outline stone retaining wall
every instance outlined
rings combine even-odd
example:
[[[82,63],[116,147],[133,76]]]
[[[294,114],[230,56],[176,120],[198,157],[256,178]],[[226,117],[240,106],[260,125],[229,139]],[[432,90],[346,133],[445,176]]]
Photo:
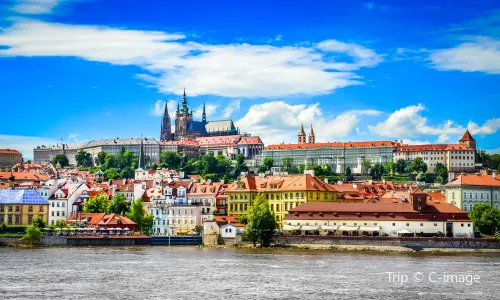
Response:
[[[40,242],[42,245],[51,246],[64,246],[68,245],[67,241],[67,237],[63,236],[43,236]]]
[[[370,238],[368,237],[349,237],[327,236],[290,236],[283,235],[274,237],[273,244],[277,246],[306,245],[349,245],[372,246],[389,246],[398,247],[421,248],[456,248],[479,249],[500,249],[500,243],[493,239],[443,238],[399,238],[377,237]]]

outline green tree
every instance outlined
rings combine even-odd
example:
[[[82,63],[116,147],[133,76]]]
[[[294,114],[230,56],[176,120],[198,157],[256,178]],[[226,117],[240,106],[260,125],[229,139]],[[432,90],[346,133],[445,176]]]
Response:
[[[396,173],[400,174],[404,174],[406,170],[407,164],[407,162],[406,161],[402,159],[398,159],[395,164],[394,169]]]
[[[63,154],[58,154],[53,158],[52,163],[54,166],[58,164],[56,163],[59,163],[61,167],[65,167],[69,165],[69,161],[67,157]]]
[[[442,184],[446,183],[448,179],[448,171],[445,166],[441,163],[437,163],[435,167],[435,172],[438,176],[438,178],[441,177],[440,181],[438,181]]]
[[[300,164],[298,167],[298,172],[299,174],[303,174],[305,169],[305,165],[304,164]]]
[[[262,172],[270,171],[273,166],[274,166],[274,162],[272,158],[266,157],[263,161],[261,165],[258,170],[259,173],[264,173]]]
[[[66,228],[68,227],[66,223],[64,223],[66,222],[62,220],[58,220],[58,222],[57,220],[54,226],[56,228]]]
[[[384,166],[384,170],[386,174],[393,174],[395,172],[395,168],[396,166],[395,162],[392,162],[392,161],[388,163]]]
[[[24,239],[31,243],[32,245],[40,242],[42,235],[41,229],[37,227],[32,224],[26,228],[26,233],[24,237]]]
[[[249,241],[253,242],[254,247],[258,241],[262,247],[266,247],[270,245],[271,240],[277,225],[274,213],[270,209],[269,203],[265,199],[263,194],[259,194],[253,203],[247,211],[247,220],[248,222],[244,234],[244,238]]]
[[[293,162],[293,158],[291,157],[284,157],[282,160],[282,162],[280,168],[283,172],[293,173],[294,169]]]
[[[46,227],[46,224],[42,217],[38,216],[32,219],[32,225],[36,227],[42,229]]]
[[[312,167],[312,169],[314,172],[315,176],[323,176],[324,169],[323,168],[321,165],[316,165]]]
[[[126,216],[136,223],[136,225],[140,232],[145,234],[149,234],[153,223],[154,217],[151,213],[148,217],[144,208],[144,201],[140,198],[134,201],[133,201],[130,207],[130,211],[126,213]]]
[[[427,165],[423,160],[421,157],[418,157],[409,163],[406,169],[407,172],[410,173],[414,172],[421,173],[426,173],[427,171]]]
[[[238,154],[236,157],[236,161],[234,173],[235,173],[235,176],[239,176],[241,173],[242,172],[248,172],[248,168],[245,163],[245,158],[243,154]]]
[[[381,163],[377,162],[373,166],[372,165],[369,173],[373,180],[380,180],[382,177],[385,171],[384,167]]]
[[[109,168],[104,171],[104,174],[105,180],[115,179],[119,179],[120,177],[120,173],[117,169],[113,168]]]
[[[155,163],[154,162],[151,166],[152,171],[153,170],[157,170],[158,169],[158,165]]]
[[[126,179],[130,179],[135,177],[135,173],[132,167],[128,166],[124,168],[120,171],[119,178]]]
[[[77,161],[77,166],[86,167],[90,167],[93,165],[92,161],[92,157],[90,153],[89,153],[85,151],[81,150],[76,153],[75,157],[76,163]]]
[[[104,152],[99,152],[96,159],[96,163],[100,166],[104,165],[106,157],[108,156],[108,153]]]
[[[119,168],[119,163],[116,156],[109,154],[108,154],[105,159],[104,167],[107,171],[107,169],[115,168]]]
[[[183,166],[182,171],[186,174],[193,174],[197,169],[197,162],[193,159],[191,159]]]
[[[178,152],[170,151],[162,151],[160,154],[160,162],[168,165],[168,168],[178,170],[180,167],[183,158],[182,157]]]
[[[485,203],[481,203],[473,206],[469,214],[470,219],[473,221],[475,230],[477,230],[484,234],[488,234],[492,235],[495,233],[496,229],[500,227],[500,210],[491,206],[490,204]]]
[[[83,211],[86,213],[104,213],[108,212],[109,202],[105,195],[101,194],[99,195],[94,196],[96,197],[92,197],[85,202]]]
[[[219,175],[229,174],[232,170],[233,169],[232,162],[229,160],[223,155],[219,155],[216,157],[217,165],[217,172],[215,172]]]
[[[108,213],[116,213],[122,215],[124,215],[127,211],[128,213],[129,204],[127,200],[123,194],[121,193],[117,193],[113,198],[112,202],[109,204],[108,209]]]
[[[323,167],[323,173],[325,176],[329,176],[332,175],[332,170],[330,166],[331,165],[326,165],[324,166]]]
[[[369,174],[370,169],[372,166],[372,165],[371,161],[365,159],[363,162],[363,166],[365,173],[365,174]]]

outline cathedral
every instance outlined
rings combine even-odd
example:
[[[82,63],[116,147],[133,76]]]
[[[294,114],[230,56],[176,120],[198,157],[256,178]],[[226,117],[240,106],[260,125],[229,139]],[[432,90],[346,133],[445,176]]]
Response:
[[[195,139],[201,137],[231,135],[235,135],[239,134],[239,130],[234,125],[233,120],[223,120],[206,122],[205,102],[203,106],[202,121],[193,121],[193,110],[188,107],[185,89],[184,90],[182,102],[182,107],[178,103],[175,116],[175,132],[172,132],[170,116],[169,115],[167,105],[165,107],[161,128],[160,141],[165,141],[189,139]]]

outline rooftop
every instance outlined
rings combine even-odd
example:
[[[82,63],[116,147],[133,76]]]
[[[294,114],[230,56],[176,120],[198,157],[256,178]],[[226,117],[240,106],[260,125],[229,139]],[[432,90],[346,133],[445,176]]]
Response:
[[[339,142],[317,143],[311,143],[289,144],[279,144],[269,145],[264,148],[264,150],[283,150],[315,148],[324,147],[340,147],[349,148],[372,147],[393,147],[397,145],[393,142],[389,141],[368,141],[366,142]]]

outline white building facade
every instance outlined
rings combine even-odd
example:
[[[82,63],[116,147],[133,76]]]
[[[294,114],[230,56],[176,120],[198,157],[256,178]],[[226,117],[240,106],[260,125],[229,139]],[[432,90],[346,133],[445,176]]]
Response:
[[[500,180],[498,179],[496,174],[491,175],[469,174],[461,174],[444,186],[447,202],[452,204],[468,212],[472,209],[474,205],[481,203],[486,203],[491,205],[496,208],[500,209]]]

